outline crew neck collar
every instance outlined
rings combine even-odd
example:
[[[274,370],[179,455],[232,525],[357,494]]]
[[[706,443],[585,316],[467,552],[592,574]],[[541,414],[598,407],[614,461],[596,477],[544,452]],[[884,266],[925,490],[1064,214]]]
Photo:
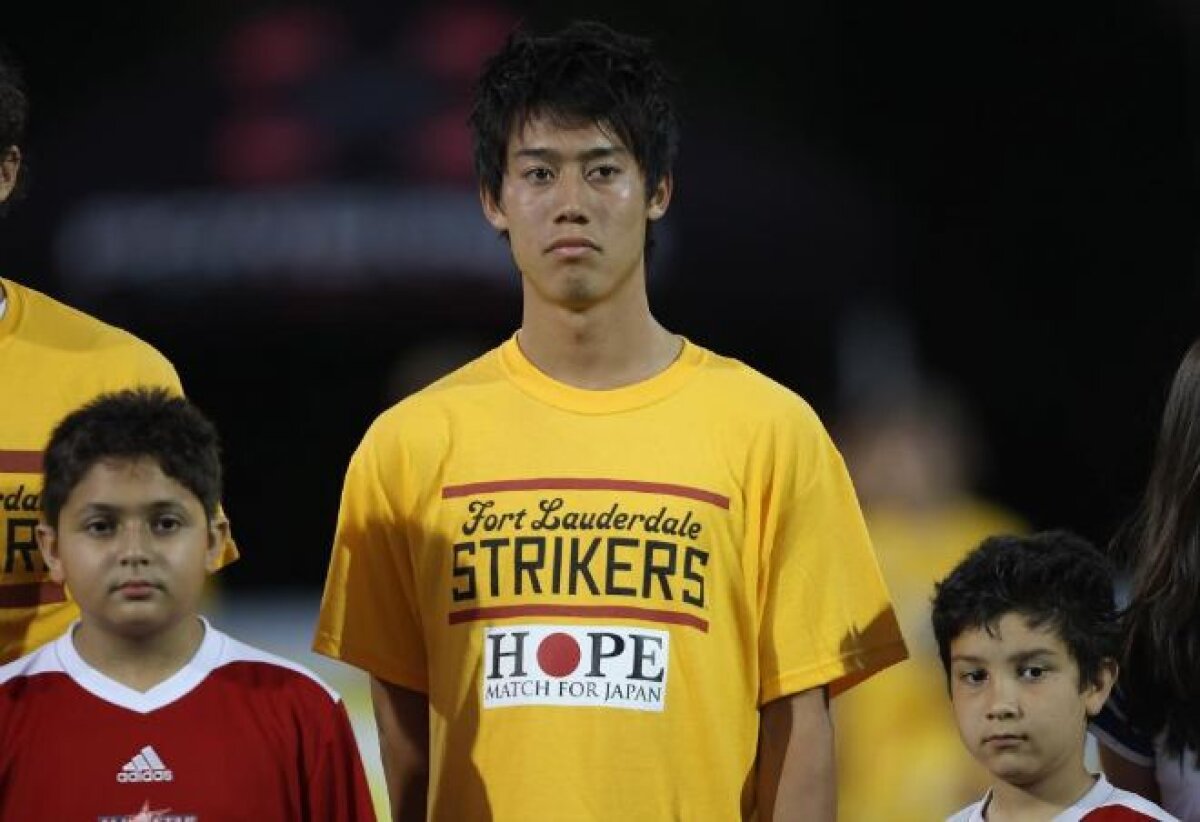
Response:
[[[536,399],[564,410],[582,414],[608,414],[631,410],[658,402],[679,390],[696,372],[707,356],[707,352],[684,338],[679,356],[662,371],[643,381],[615,388],[598,390],[575,387],[554,379],[537,368],[522,351],[515,334],[501,346],[499,353],[501,364],[507,376],[523,391]]]

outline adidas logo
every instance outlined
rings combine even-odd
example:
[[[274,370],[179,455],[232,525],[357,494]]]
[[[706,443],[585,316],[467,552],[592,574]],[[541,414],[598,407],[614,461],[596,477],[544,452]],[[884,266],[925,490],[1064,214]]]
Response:
[[[146,745],[116,774],[116,781],[122,783],[155,782],[169,782],[173,780],[173,774],[156,752],[152,746]]]

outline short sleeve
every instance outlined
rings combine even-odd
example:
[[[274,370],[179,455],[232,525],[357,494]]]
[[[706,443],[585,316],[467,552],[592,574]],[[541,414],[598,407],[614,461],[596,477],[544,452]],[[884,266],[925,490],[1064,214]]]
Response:
[[[374,822],[376,817],[360,754],[344,704],[339,700],[328,708],[330,715],[325,736],[318,746],[316,762],[307,775],[307,804],[305,818],[316,820],[345,820],[349,822]]]
[[[427,660],[417,602],[411,548],[406,542],[404,513],[398,510],[397,494],[389,493],[404,485],[404,455],[394,439],[385,446],[377,422],[353,456],[346,475],[328,574],[313,647],[316,651],[354,665],[383,680],[420,692],[427,692]]]
[[[763,560],[761,564],[759,654],[761,703],[825,684],[836,694],[908,655],[844,462],[816,417],[809,411],[774,437],[771,482],[764,490]]]
[[[172,393],[180,396],[184,393],[179,375],[169,360],[154,348],[148,345],[144,345],[145,350],[139,359],[133,381],[134,385],[149,386],[156,386],[166,388]]]

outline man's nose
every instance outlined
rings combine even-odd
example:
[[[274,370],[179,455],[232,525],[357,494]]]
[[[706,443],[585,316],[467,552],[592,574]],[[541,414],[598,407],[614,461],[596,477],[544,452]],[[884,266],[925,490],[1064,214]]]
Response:
[[[580,174],[566,173],[559,178],[557,185],[558,201],[556,205],[556,214],[555,221],[559,223],[569,223],[584,224],[588,222],[586,203],[588,188],[586,182]]]

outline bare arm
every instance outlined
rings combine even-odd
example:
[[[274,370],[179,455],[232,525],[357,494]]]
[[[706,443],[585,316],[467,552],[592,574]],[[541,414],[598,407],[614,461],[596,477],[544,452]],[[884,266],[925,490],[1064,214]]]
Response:
[[[790,820],[833,822],[836,817],[836,788],[832,725],[825,688],[815,688],[772,701],[761,708],[761,729],[757,768],[758,819],[762,822],[784,822]]]
[[[1110,782],[1117,787],[1140,795],[1156,803],[1160,802],[1160,790],[1153,769],[1132,763],[1110,749],[1100,740],[1098,746],[1099,756],[1103,770]]]
[[[429,760],[428,700],[425,695],[371,676],[371,693],[393,822],[422,822],[426,819]]]

